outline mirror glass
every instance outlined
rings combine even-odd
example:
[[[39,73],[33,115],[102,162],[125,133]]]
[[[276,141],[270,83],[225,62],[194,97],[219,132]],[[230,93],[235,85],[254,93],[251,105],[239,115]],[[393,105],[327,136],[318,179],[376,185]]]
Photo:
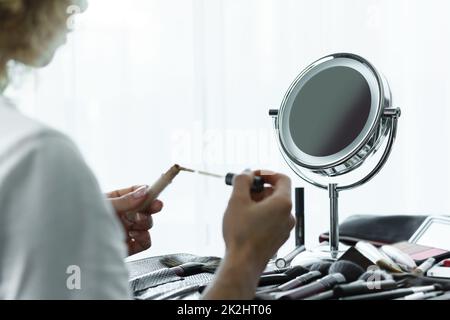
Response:
[[[334,66],[320,72],[305,83],[298,93],[293,103],[289,118],[289,126],[292,139],[296,146],[305,153],[317,157],[323,157],[335,154],[346,148],[356,139],[363,129],[369,117],[371,106],[371,91],[369,85],[363,75],[355,69],[345,66]]]

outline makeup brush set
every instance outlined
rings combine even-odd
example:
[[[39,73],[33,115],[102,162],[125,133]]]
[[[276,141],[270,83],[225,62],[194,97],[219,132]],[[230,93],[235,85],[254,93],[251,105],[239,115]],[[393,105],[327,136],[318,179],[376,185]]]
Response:
[[[337,259],[322,260],[318,259],[313,263],[304,265],[296,263],[306,249],[304,243],[304,192],[302,188],[295,188],[295,212],[297,223],[295,233],[296,248],[285,257],[280,257],[261,275],[256,293],[255,299],[273,300],[323,300],[336,299],[349,300],[404,299],[408,300],[430,299],[441,300],[450,299],[450,279],[450,262],[443,259],[450,258],[450,250],[436,249],[448,243],[447,236],[450,224],[450,219],[445,217],[407,216],[357,216],[344,222],[340,227],[343,242],[352,247]],[[198,299],[203,291],[214,279],[214,274],[222,259],[215,257],[202,257],[186,254],[173,255],[149,258],[128,263],[130,270],[130,287],[136,299],[146,300],[183,299]],[[224,179],[226,184],[232,185],[234,174],[221,175],[185,168],[175,164],[151,186],[149,201],[155,199],[172,181],[182,171]],[[259,177],[255,177],[252,191],[259,193],[264,186],[264,181]],[[320,240],[327,240],[327,234],[323,234]]]
[[[256,293],[256,299],[265,300],[384,300],[388,299],[409,300],[450,300],[450,281],[445,279],[435,279],[425,276],[426,272],[435,264],[435,260],[431,258],[417,266],[414,260],[393,246],[386,246],[378,248],[366,242],[358,242],[356,246],[352,247],[338,260],[334,262],[326,261],[316,263],[307,268],[292,267],[287,271],[285,279],[280,278],[278,283],[273,282],[269,284],[260,285]],[[446,259],[439,264],[445,267]]]
[[[437,264],[442,268],[450,268],[450,259],[438,262],[428,259],[418,266],[410,257],[394,247],[388,246],[378,248],[366,242],[360,242],[355,246],[350,248],[337,261],[327,260],[266,271],[261,275],[255,295],[255,300],[384,300],[388,299],[407,300],[450,300],[450,280],[427,277],[426,272]],[[213,281],[215,272],[220,264],[221,259],[217,257],[202,257],[186,254],[173,255],[149,258],[128,263],[131,277],[130,286],[136,299],[141,300],[198,299],[205,288]]]

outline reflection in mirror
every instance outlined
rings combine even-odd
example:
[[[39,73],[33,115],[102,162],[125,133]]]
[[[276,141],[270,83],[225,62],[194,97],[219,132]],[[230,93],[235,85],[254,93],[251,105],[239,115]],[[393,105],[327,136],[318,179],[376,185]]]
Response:
[[[340,66],[330,68],[319,73],[306,82],[295,98],[290,115],[289,123],[292,139],[299,149],[310,155],[318,157],[336,154],[352,143],[362,131],[368,119],[371,106],[371,95],[369,85],[363,76],[357,70],[347,67]]]

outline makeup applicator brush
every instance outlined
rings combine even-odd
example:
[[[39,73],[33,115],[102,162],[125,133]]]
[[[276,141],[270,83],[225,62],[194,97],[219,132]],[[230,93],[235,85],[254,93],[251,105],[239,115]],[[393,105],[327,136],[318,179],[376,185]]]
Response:
[[[160,263],[169,268],[177,267],[184,265],[188,263],[196,263],[201,265],[200,272],[215,273],[221,262],[221,258],[215,257],[196,257],[188,261],[184,261],[174,255],[166,256],[160,259]]]

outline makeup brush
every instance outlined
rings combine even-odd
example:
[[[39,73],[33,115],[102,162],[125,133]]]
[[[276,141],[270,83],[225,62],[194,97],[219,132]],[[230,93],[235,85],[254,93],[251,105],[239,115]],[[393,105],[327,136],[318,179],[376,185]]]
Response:
[[[195,258],[190,261],[183,261],[175,256],[168,256],[159,260],[166,268],[150,272],[129,281],[133,292],[136,292],[159,285],[164,283],[181,280],[185,277],[202,273],[214,273],[220,263],[220,258],[210,257],[204,257]]]
[[[366,293],[383,291],[397,289],[399,286],[399,284],[393,280],[371,281],[367,282],[362,280],[358,280],[351,283],[346,284],[338,285],[333,289],[334,297],[342,297],[346,296],[357,295]]]
[[[319,279],[328,273],[330,266],[333,264],[329,262],[322,262],[320,263],[316,263],[311,266],[308,272],[295,277],[291,280],[286,282],[286,280],[282,282],[278,280],[279,285],[270,287],[263,288],[257,292],[257,297],[262,299],[266,299],[271,294],[273,295],[277,293],[284,292],[301,287]]]
[[[409,272],[413,270],[418,267],[417,266],[415,262],[410,256],[399,249],[393,246],[388,245],[384,245],[381,247],[381,251],[382,251],[403,269],[408,272]]]
[[[441,288],[437,285],[430,285],[428,286],[424,286],[405,288],[391,290],[379,292],[363,294],[340,298],[340,300],[383,300],[394,299],[420,292],[429,292],[439,290]]]
[[[361,267],[349,261],[341,260],[333,263],[329,269],[329,274],[326,276],[309,284],[281,293],[275,295],[275,299],[290,300],[301,300],[321,293],[331,289],[339,284],[347,283],[355,281],[364,271]]]
[[[358,280],[347,284],[341,284],[337,285],[332,289],[309,297],[304,300],[324,300],[335,299],[344,297],[349,296],[358,295],[366,293],[371,293],[385,291],[399,288],[398,285],[394,280],[387,280],[372,282],[366,282],[362,280]]]
[[[360,241],[354,246],[357,250],[378,266],[383,269],[395,273],[403,273],[403,271],[399,265],[397,264],[390,258],[380,250],[370,243],[365,241]]]
[[[329,269],[329,275],[339,273],[345,276],[346,282],[348,283],[356,281],[364,272],[364,269],[358,265],[352,262],[343,260],[342,261],[338,261],[332,264]]]
[[[204,272],[202,268],[203,268],[203,264],[199,263],[188,262],[181,265],[169,268],[165,268],[147,273],[134,278],[130,279],[129,283],[131,288],[134,293],[150,288],[154,287],[171,282],[183,280],[184,277]]]
[[[272,274],[261,275],[258,285],[258,287],[277,285],[284,283],[297,277],[301,275],[305,274],[309,272],[309,270],[301,266],[294,266],[282,273]]]
[[[287,282],[280,284],[274,291],[287,291],[302,286],[318,279],[323,276],[327,274],[332,263],[328,262],[321,262],[319,263],[315,263],[309,268],[309,272],[298,276]]]
[[[440,296],[427,299],[428,300],[450,300],[450,292],[448,291],[446,292],[445,292],[441,295]]]
[[[169,268],[172,268],[176,267],[181,266],[187,263],[193,263],[201,265],[199,273],[205,272],[210,273],[215,273],[221,262],[221,258],[215,257],[196,257],[188,261],[182,261],[179,257],[174,255],[169,255],[171,256],[166,256],[160,259],[160,263]]]

